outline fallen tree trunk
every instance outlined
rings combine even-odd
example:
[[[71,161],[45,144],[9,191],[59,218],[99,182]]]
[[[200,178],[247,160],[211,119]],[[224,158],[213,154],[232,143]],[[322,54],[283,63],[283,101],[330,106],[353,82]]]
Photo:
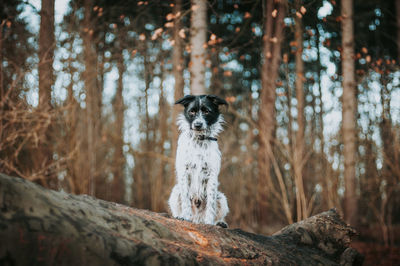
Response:
[[[194,224],[169,218],[164,215],[100,200],[85,195],[77,196],[45,189],[28,181],[0,174],[0,265],[175,265],[257,264],[310,265],[354,265],[362,263],[362,256],[355,250],[349,247],[351,237],[356,232],[344,223],[334,209],[328,211],[286,227],[272,236],[255,235],[238,229],[223,229],[215,226]]]

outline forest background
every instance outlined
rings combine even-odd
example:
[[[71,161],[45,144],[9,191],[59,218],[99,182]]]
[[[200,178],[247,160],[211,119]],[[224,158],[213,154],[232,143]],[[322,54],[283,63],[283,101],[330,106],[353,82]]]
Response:
[[[170,0],[166,1],[44,0],[40,1],[2,0],[0,8],[0,172],[34,181],[45,187],[77,194],[88,194],[96,197],[158,212],[168,212],[167,200],[175,180],[174,161],[178,131],[175,122],[181,108],[172,103],[188,93],[219,95],[229,101],[229,108],[222,109],[226,122],[225,129],[218,141],[223,154],[220,177],[220,190],[227,195],[230,211],[227,221],[231,226],[258,233],[269,234],[286,225],[334,207],[361,233],[360,239],[395,246],[400,240],[400,43],[400,0],[356,0],[233,0]]]

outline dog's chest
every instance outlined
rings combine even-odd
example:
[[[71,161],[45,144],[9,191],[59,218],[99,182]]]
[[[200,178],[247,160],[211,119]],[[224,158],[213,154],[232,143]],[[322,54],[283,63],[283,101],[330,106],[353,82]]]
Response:
[[[191,145],[192,147],[189,146],[186,150],[185,157],[185,168],[188,170],[196,171],[201,170],[205,171],[211,167],[212,165],[211,161],[212,153],[211,149],[209,147],[205,147],[201,146]]]
[[[181,150],[181,154],[178,155],[185,168],[186,175],[189,177],[192,185],[199,185],[203,183],[208,181],[209,178],[211,178],[213,173],[218,175],[220,160],[220,152],[216,143],[198,143],[191,141],[187,141],[189,142],[181,143],[185,146]]]

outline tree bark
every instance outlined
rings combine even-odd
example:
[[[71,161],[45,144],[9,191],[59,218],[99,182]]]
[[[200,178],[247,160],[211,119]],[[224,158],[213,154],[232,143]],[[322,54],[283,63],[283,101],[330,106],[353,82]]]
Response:
[[[53,68],[54,51],[55,47],[54,18],[55,7],[54,6],[54,0],[42,0],[42,5],[40,15],[39,48],[38,54],[39,58],[38,72],[39,76],[39,103],[38,108],[50,117],[47,123],[43,127],[41,134],[41,139],[39,145],[38,144],[37,156],[32,160],[37,171],[50,165],[52,161],[52,152],[51,129],[50,130],[51,122],[51,118],[49,114],[51,107],[51,98],[52,86],[54,81]],[[50,175],[45,171],[43,176],[39,177],[42,185],[49,187]]]
[[[303,47],[303,33],[302,18],[296,16],[295,23],[295,41],[297,45],[297,48],[295,56],[296,72],[296,78],[295,85],[296,89],[297,111],[297,121],[298,129],[297,129],[295,145],[294,149],[293,166],[296,189],[297,221],[301,220],[308,217],[307,203],[306,198],[303,181],[304,149],[304,129],[305,131],[304,119],[304,63],[302,59]],[[296,0],[296,9],[300,10],[302,0]]]
[[[84,79],[86,94],[87,136],[87,151],[88,175],[87,190],[89,195],[95,195],[95,186],[96,182],[95,177],[96,173],[96,156],[97,134],[97,118],[99,114],[97,96],[97,73],[96,68],[97,64],[96,55],[93,38],[94,30],[94,25],[92,19],[93,0],[84,1],[84,16],[82,37],[83,41],[85,66]]]
[[[181,16],[177,15],[182,13],[182,0],[176,0],[175,3],[173,12],[175,16],[174,23],[174,29],[173,36],[175,43],[173,49],[172,59],[173,67],[173,73],[175,82],[174,87],[174,102],[175,102],[183,97],[184,82],[183,75],[183,67],[184,63],[183,56],[183,41],[179,34],[180,30],[182,29]],[[176,122],[179,112],[179,110],[177,106],[172,107],[172,121],[173,125],[171,125],[172,130],[172,134],[171,157],[175,159],[176,156],[177,142],[179,132],[178,131],[178,127],[176,126]],[[171,175],[169,183],[170,189],[174,185],[175,179],[175,168],[174,164],[171,168]]]
[[[117,66],[119,75],[117,83],[117,89],[114,101],[115,124],[114,149],[114,157],[112,189],[112,198],[114,202],[120,203],[124,202],[124,171],[125,157],[124,159],[123,148],[124,142],[123,137],[124,115],[125,106],[123,100],[123,76],[125,72],[125,67],[124,63],[122,41],[123,43],[123,36],[119,36],[119,45],[117,55]]]
[[[357,106],[356,99],[355,69],[354,62],[354,40],[353,17],[353,0],[341,0],[342,32],[342,47],[343,45],[342,60],[343,91],[342,100],[342,131],[343,139],[344,173],[345,191],[344,212],[346,221],[355,227],[357,220],[357,208],[356,185],[356,172],[355,168],[356,156],[356,111]]]
[[[400,62],[400,0],[395,0],[396,12],[397,31],[397,53],[398,51],[397,58],[398,62]]]
[[[261,98],[258,123],[259,131],[259,140],[260,146],[258,154],[258,167],[259,175],[258,198],[260,203],[259,210],[260,219],[264,220],[266,213],[263,204],[267,201],[268,187],[272,187],[271,174],[271,162],[270,154],[272,154],[272,142],[275,126],[275,110],[276,88],[275,84],[278,76],[280,57],[281,59],[281,44],[283,36],[283,21],[285,14],[285,3],[280,2],[276,4],[277,17],[273,18],[271,14],[275,8],[273,1],[266,1],[265,24],[265,31],[263,39],[264,43],[263,52],[263,63],[261,73],[261,82],[262,86],[260,98]]]
[[[49,110],[51,106],[51,87],[53,84],[53,61],[55,45],[54,24],[54,0],[42,0],[42,7],[40,12],[41,16],[39,36],[39,67],[38,65],[39,73],[39,107],[45,110]]]
[[[0,174],[0,256],[0,263],[7,265],[199,265],[268,265],[272,264],[287,265],[361,265],[363,258],[356,250],[350,247],[351,237],[355,234],[355,230],[345,224],[334,209],[325,212],[284,228],[272,236],[264,236],[245,232],[239,229],[224,229],[210,225],[199,225],[166,217],[166,215],[150,212],[96,199],[85,195],[77,196],[45,189],[24,179],[14,178]]]
[[[207,42],[206,38],[207,34],[207,0],[192,0],[191,27],[190,31],[191,59],[190,63],[191,83],[191,93],[194,95],[200,95],[205,94],[205,89],[206,49]]]

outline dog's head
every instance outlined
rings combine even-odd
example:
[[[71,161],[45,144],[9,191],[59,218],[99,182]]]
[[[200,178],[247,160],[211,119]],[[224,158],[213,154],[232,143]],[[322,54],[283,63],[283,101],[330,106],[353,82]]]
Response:
[[[188,95],[177,101],[175,104],[180,104],[184,106],[184,116],[189,125],[190,130],[191,130],[196,134],[204,134],[209,131],[213,125],[219,121],[220,116],[219,105],[229,105],[224,99],[214,95],[202,95],[196,96],[192,95]]]

